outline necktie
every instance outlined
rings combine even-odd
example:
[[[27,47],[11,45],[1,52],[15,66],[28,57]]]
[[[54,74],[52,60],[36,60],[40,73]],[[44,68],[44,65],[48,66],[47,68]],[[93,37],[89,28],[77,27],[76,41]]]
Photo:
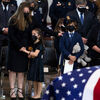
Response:
[[[70,42],[72,42],[73,34],[74,33],[70,33],[69,36]]]
[[[80,16],[81,24],[83,24],[84,18],[83,17],[83,13],[81,13]]]

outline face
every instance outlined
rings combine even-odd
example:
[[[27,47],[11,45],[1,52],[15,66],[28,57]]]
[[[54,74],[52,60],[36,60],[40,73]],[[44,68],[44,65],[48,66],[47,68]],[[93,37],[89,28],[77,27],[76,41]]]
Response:
[[[36,30],[33,30],[32,33],[32,35],[36,36],[39,40],[40,36]]]
[[[24,13],[29,13],[30,11],[28,7],[25,7],[24,9]]]
[[[30,7],[34,7],[35,6],[33,2],[32,4],[31,2]]]

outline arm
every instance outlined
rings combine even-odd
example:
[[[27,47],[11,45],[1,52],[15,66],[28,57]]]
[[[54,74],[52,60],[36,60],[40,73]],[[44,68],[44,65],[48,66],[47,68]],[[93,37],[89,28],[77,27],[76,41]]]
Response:
[[[32,57],[33,58],[37,57],[40,52],[41,51],[37,49],[37,50],[34,51],[36,52],[30,52],[30,56],[29,54],[30,57],[28,58]]]
[[[64,39],[65,35],[61,37],[59,44],[59,48],[60,50],[64,55],[65,57],[66,55],[67,59],[70,54],[70,52],[68,52],[65,48],[65,37]]]
[[[8,35],[9,39],[13,44],[15,47],[15,49],[16,47],[19,51],[23,46],[20,42],[18,38],[15,34],[16,34],[16,31],[15,26],[11,25],[9,26]]]

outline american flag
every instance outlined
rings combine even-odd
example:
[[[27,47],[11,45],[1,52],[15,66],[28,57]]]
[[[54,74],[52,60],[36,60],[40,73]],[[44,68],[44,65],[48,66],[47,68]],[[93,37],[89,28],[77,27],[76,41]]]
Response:
[[[96,66],[92,67],[87,67],[82,69],[78,69],[71,72],[69,72],[58,77],[53,81],[50,84],[47,88],[42,98],[42,100],[100,100],[100,66]]]

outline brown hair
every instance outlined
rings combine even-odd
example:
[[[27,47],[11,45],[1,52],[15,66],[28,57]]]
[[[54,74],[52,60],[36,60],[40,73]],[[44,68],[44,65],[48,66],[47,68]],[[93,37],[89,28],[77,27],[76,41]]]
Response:
[[[64,18],[60,18],[57,23],[55,27],[54,33],[55,32],[59,32],[61,29],[62,28],[58,26],[61,24],[64,24]]]
[[[87,4],[87,1],[85,0],[76,0],[76,5],[80,5]]]
[[[32,21],[31,16],[31,12],[28,17],[28,22],[26,19],[25,21],[24,14],[24,8],[27,7],[29,8],[29,3],[25,2],[22,2],[15,13],[10,19],[10,21],[13,20],[14,20],[14,21],[13,25],[17,25],[18,29],[22,30],[23,32],[27,26],[28,28],[29,23],[33,22]]]
[[[37,28],[36,28],[31,31],[35,30],[36,31],[39,36],[40,34],[40,39],[42,42],[42,38],[43,38],[41,29]]]

